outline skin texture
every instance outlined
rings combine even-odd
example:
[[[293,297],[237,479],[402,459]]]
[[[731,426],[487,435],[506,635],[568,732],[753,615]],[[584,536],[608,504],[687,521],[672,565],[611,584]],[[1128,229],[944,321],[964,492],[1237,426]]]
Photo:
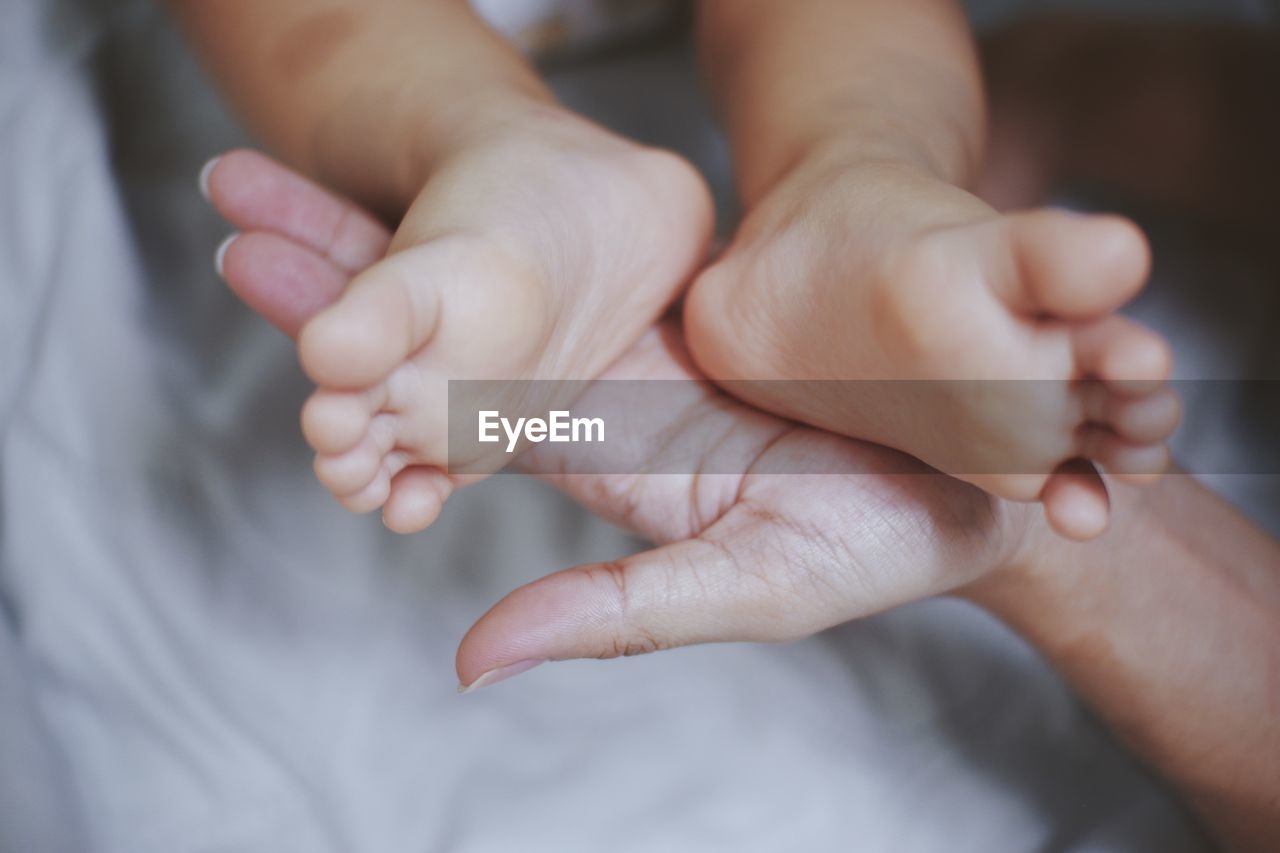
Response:
[[[763,0],[709,0],[700,5],[699,37],[709,80],[728,129],[747,217],[725,254],[692,285],[686,317],[690,348],[701,369],[762,408],[854,437],[892,445],[998,495],[1016,500],[1042,500],[1052,526],[1070,538],[1091,538],[1106,529],[1106,492],[1072,460],[1086,457],[1132,483],[1150,481],[1168,465],[1164,442],[1178,421],[1178,402],[1162,388],[1170,369],[1169,349],[1157,335],[1113,315],[1145,282],[1149,262],[1145,239],[1131,222],[1045,210],[1004,216],[964,189],[975,176],[986,118],[976,55],[961,8],[948,0],[816,0],[798,6]],[[806,385],[745,380],[935,380],[938,393],[910,401],[911,418],[897,417],[902,401],[868,397],[880,389],[840,382]],[[992,404],[993,380],[1040,380],[1033,394]],[[975,392],[971,380],[989,381]]]
[[[1134,751],[1168,779],[1228,849],[1265,851],[1280,830],[1280,546],[1186,476],[1169,476],[1148,490],[1119,486],[1114,493],[1115,530],[1088,544],[1071,544],[1051,534],[1026,507],[999,501],[973,487],[934,473],[902,474],[909,462],[892,451],[779,421],[707,389],[707,397],[671,414],[670,430],[692,422],[704,430],[707,406],[751,437],[739,448],[754,471],[767,471],[772,456],[800,453],[818,470],[857,464],[863,475],[751,475],[739,478],[608,477],[567,473],[555,453],[525,454],[520,463],[594,511],[666,545],[616,562],[566,569],[510,593],[469,630],[458,651],[460,683],[476,688],[525,671],[540,661],[641,653],[692,643],[738,640],[787,640],[925,596],[953,591],[986,608],[1031,641]],[[342,266],[353,258],[375,256],[390,238],[372,218],[257,154],[238,152],[221,159],[208,177],[212,203],[244,232],[227,247],[221,268],[233,290],[288,335],[295,335],[312,313],[337,298],[355,270]],[[617,378],[697,378],[674,327],[663,325],[637,343],[608,373]],[[356,223],[343,245],[332,245],[330,223],[344,218]]]

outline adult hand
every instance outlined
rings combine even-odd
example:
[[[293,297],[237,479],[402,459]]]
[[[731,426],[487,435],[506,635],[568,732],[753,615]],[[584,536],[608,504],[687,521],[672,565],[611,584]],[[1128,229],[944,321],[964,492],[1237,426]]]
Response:
[[[1041,532],[1025,508],[1004,503],[890,450],[803,427],[760,412],[701,382],[694,397],[644,426],[667,435],[710,430],[725,440],[712,443],[717,454],[733,453],[735,474],[612,475],[575,473],[573,456],[551,444],[522,455],[520,468],[553,483],[589,509],[661,544],[659,548],[609,563],[581,566],[550,575],[512,592],[481,618],[461,642],[457,660],[460,682],[472,688],[490,684],[544,661],[634,654],[694,643],[741,640],[778,641],[799,638],[842,622],[966,585],[989,573],[1018,566]],[[220,159],[206,176],[210,200],[242,232],[221,250],[218,263],[233,291],[291,337],[311,315],[336,298],[350,278],[385,252],[390,234],[371,217],[259,154],[237,151]],[[672,320],[652,330],[601,379],[699,379]]]

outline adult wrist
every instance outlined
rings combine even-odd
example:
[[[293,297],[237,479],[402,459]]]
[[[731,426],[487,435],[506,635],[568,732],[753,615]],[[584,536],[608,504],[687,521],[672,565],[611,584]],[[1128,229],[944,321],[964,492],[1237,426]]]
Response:
[[[1169,570],[1170,554],[1183,551],[1165,518],[1170,501],[1178,502],[1185,475],[1171,473],[1159,484],[1143,488],[1111,483],[1111,525],[1105,534],[1089,542],[1068,541],[1052,531],[1037,512],[1031,530],[1008,563],[961,592],[962,596],[983,608],[1040,649],[1049,652],[1072,640],[1096,621],[1102,621],[1112,603],[1132,593],[1149,569]]]

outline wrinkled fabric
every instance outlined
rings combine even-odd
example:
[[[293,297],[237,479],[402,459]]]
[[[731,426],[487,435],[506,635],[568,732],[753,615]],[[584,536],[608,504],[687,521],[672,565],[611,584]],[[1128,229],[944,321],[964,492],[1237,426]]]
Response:
[[[926,602],[786,646],[727,645],[683,650],[623,661],[556,664],[476,695],[456,695],[451,656],[465,628],[506,590],[549,571],[642,547],[535,482],[502,476],[457,496],[429,533],[404,539],[340,510],[314,481],[295,419],[308,390],[288,342],[237,302],[216,279],[209,259],[227,228],[197,195],[194,177],[205,158],[247,139],[234,125],[160,13],[145,3],[4,0],[0,38],[0,431],[0,848],[4,853],[240,851],[279,853],[470,851],[896,851],[1189,851],[1206,849],[1189,820],[1155,780],[1126,755],[1027,647],[975,609],[954,601]],[[731,206],[723,144],[708,128],[685,49],[677,44],[595,67],[559,72],[555,81],[567,100],[625,131],[687,151],[719,185],[723,209]],[[1275,506],[1255,496],[1252,512],[1275,521]],[[1151,310],[1181,331],[1176,305]]]

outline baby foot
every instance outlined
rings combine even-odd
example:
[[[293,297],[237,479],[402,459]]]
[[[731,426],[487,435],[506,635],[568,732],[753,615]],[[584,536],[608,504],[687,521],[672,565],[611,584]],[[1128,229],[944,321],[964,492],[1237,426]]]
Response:
[[[712,216],[709,195],[698,174],[679,157],[628,143],[581,119],[557,112],[526,120],[454,153],[432,176],[401,225],[387,258],[356,278],[341,299],[303,327],[299,344],[302,366],[319,388],[303,409],[303,432],[316,452],[316,475],[350,511],[364,513],[385,505],[385,523],[403,533],[430,525],[458,476],[448,477],[447,391],[449,379],[554,380],[595,378],[658,318],[704,257]],[[520,399],[514,390],[485,408],[514,412],[544,410],[554,401]],[[466,460],[467,476],[493,473],[510,458],[497,446],[491,456]]]
[[[1165,385],[1172,357],[1162,338],[1113,313],[1136,294],[1148,274],[1149,254],[1141,232],[1123,219],[1045,210],[1001,216],[970,194],[901,166],[810,163],[799,167],[753,210],[727,254],[695,281],[685,305],[690,348],[701,368],[717,380],[912,380],[885,383],[733,382],[732,392],[768,409],[844,434],[892,446],[1004,498],[1043,501],[1050,521],[1061,534],[1081,539],[1100,534],[1108,522],[1105,496],[1080,489],[1064,463],[1084,457],[1131,481],[1151,479],[1168,465],[1165,444],[1179,417],[1178,402]]]

